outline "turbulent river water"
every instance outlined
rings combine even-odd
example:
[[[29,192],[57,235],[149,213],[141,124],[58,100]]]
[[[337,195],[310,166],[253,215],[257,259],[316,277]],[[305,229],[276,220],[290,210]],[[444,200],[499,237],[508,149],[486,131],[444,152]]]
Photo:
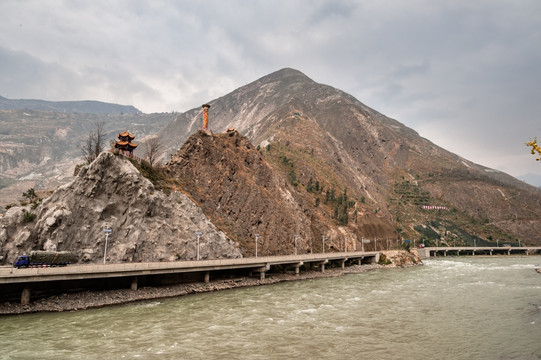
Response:
[[[335,278],[326,278],[192,295],[171,299],[65,313],[47,313],[0,317],[0,359],[305,359],[541,359],[541,275],[534,270],[541,265],[541,257],[479,257],[441,258],[426,261],[424,266],[405,269],[382,269]]]

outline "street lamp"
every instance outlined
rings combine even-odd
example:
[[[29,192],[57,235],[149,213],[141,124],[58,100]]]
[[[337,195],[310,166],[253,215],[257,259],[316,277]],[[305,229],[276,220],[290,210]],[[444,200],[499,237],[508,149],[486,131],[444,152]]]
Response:
[[[104,230],[105,234],[105,242],[104,255],[103,264],[107,263],[106,262],[107,247],[108,241],[108,237],[112,231],[112,229],[110,229],[108,225],[106,225]]]
[[[260,235],[256,233],[255,235],[254,233],[255,237],[255,257],[258,257],[258,239]]]
[[[200,231],[196,231],[197,239],[197,241],[196,260],[200,260],[200,238],[202,234],[202,232]]]
[[[295,255],[297,255],[297,243],[298,235],[295,234],[294,236],[295,250]]]
[[[322,235],[322,253],[325,253],[325,235]]]

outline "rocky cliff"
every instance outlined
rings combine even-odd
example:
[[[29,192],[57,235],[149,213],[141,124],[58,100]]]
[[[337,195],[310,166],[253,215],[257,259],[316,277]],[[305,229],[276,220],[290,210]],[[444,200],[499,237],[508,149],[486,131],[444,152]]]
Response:
[[[102,262],[106,243],[104,229],[108,225],[112,230],[107,247],[107,261],[115,262],[128,261],[167,261],[196,259],[196,231],[201,231],[200,244],[200,258],[205,259],[241,257],[241,252],[237,244],[216,228],[190,198],[178,191],[166,193],[156,190],[153,184],[140,173],[128,159],[107,152],[102,154],[90,165],[82,169],[73,181],[57,189],[54,193],[35,209],[16,207],[10,208],[0,222],[0,247],[4,262],[10,262],[19,254],[35,249],[73,251],[80,261]],[[25,219],[25,212],[36,214],[36,219]]]
[[[350,250],[361,249],[361,237],[370,235],[370,229],[391,237],[396,237],[395,229],[371,214],[363,214],[359,211],[356,222],[352,221],[348,226],[339,224],[333,216],[331,207],[323,204],[316,206],[313,195],[306,192],[304,188],[294,183],[284,175],[280,168],[268,162],[262,154],[247,138],[234,131],[210,136],[202,131],[198,131],[188,139],[167,165],[168,175],[175,179],[182,190],[187,192],[216,225],[240,244],[245,254],[255,255],[255,234],[259,234],[259,255],[291,254],[295,253],[295,235],[297,235],[297,249],[298,253],[321,252],[323,244],[323,235],[326,239],[325,251]]]

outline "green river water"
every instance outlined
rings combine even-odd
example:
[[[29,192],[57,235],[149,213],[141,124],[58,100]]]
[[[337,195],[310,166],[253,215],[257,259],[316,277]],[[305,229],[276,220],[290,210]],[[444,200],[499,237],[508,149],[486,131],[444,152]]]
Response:
[[[534,270],[541,265],[541,257],[449,257],[426,261],[424,266],[405,269],[383,269],[341,277],[282,283],[273,285],[186,296],[178,298],[73,312],[32,314],[0,317],[0,359],[414,359],[541,359],[541,275]]]

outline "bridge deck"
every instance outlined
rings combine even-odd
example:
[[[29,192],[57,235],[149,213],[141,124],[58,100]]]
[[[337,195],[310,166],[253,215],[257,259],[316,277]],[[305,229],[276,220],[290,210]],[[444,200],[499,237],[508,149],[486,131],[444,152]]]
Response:
[[[379,260],[380,252],[352,252],[326,253],[229,259],[167,262],[129,263],[107,264],[70,265],[65,267],[42,267],[23,269],[18,269],[11,267],[0,267],[0,293],[17,292],[22,292],[21,303],[28,303],[30,299],[30,288],[40,288],[54,284],[59,287],[58,291],[69,291],[71,287],[84,287],[85,282],[95,280],[106,282],[110,279],[127,278],[131,283],[131,288],[137,290],[139,279],[146,279],[152,276],[180,276],[182,282],[182,276],[194,277],[206,282],[210,281],[210,274],[214,272],[231,272],[236,270],[259,273],[261,279],[265,279],[265,273],[275,266],[290,266],[295,268],[295,273],[299,275],[300,267],[304,264],[319,265],[323,272],[328,262],[340,262],[343,268],[348,260],[354,261],[375,262]]]
[[[417,249],[421,258],[426,258],[440,255],[447,256],[447,254],[454,255],[465,255],[488,254],[490,255],[497,254],[509,255],[514,254],[525,254],[523,255],[537,254],[541,254],[541,247],[497,247],[499,246],[491,247],[482,247],[478,246],[474,247],[466,247],[463,246],[459,247],[428,247]]]

